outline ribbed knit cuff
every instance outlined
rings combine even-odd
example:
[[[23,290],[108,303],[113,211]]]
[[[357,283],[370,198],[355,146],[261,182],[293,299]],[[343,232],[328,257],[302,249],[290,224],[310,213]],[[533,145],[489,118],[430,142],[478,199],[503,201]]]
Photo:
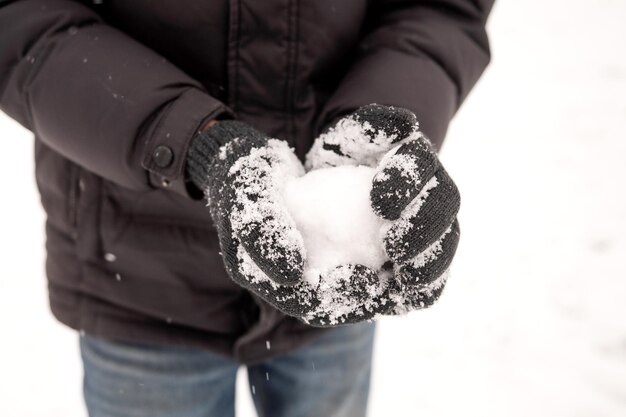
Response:
[[[192,183],[201,190],[206,193],[207,187],[210,181],[209,172],[212,165],[215,161],[221,147],[239,137],[259,134],[252,127],[242,122],[234,120],[224,120],[196,134],[192,140],[186,158],[186,166],[187,174]]]

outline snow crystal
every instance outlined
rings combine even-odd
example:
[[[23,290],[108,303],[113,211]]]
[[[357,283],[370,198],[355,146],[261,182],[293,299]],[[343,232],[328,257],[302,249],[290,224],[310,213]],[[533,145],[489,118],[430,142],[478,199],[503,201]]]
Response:
[[[306,158],[306,169],[313,169],[344,165],[364,165],[372,167],[376,166],[380,160],[394,145],[398,145],[421,136],[417,127],[406,138],[398,139],[396,134],[388,135],[382,130],[376,130],[367,122],[360,122],[350,117],[338,121],[336,125],[316,139]]]
[[[386,287],[386,280],[380,276],[378,281],[373,283],[353,282],[353,275],[354,270],[348,266],[341,266],[319,276],[319,284],[316,290],[320,303],[315,312],[311,314],[306,318],[310,320],[314,318],[321,319],[329,324],[334,325],[343,323],[349,315],[364,315],[366,311],[371,311],[378,306],[378,297],[382,295]],[[356,284],[360,287],[355,289],[360,291],[361,287],[365,287],[368,296],[365,300],[361,298],[354,292]]]
[[[303,174],[304,170],[300,162],[292,151],[284,141],[271,139],[266,146],[252,149],[249,155],[238,159],[228,172],[235,177],[235,204],[230,217],[233,230],[238,236],[244,236],[251,226],[259,227],[259,239],[267,238],[269,242],[261,242],[260,247],[268,249],[263,255],[269,259],[273,259],[291,254],[304,253],[304,244],[292,218],[286,210],[280,199],[286,182],[293,178]],[[269,241],[275,237],[277,230],[284,240],[278,243],[281,248],[287,248],[289,253],[273,253],[271,248],[276,247],[276,242]]]
[[[400,243],[407,233],[411,233],[411,230],[414,226],[412,219],[416,216],[429,194],[431,190],[438,186],[438,180],[434,175],[424,186],[423,188],[417,196],[403,211],[399,219],[394,222],[387,223],[383,229],[383,233],[385,234],[389,244],[397,250],[399,241]]]
[[[400,145],[395,147],[390,151],[384,155],[379,164],[379,170],[374,177],[374,182],[381,182],[386,181],[390,178],[387,172],[387,168],[394,168],[399,171],[400,176],[408,178],[415,184],[419,184],[421,180],[419,177],[419,170],[416,159],[412,155],[402,154],[398,154],[397,151]]]
[[[105,253],[104,258],[107,262],[115,262],[117,258],[115,254],[111,253]]]
[[[232,142],[229,142],[219,148],[218,158],[221,160],[225,160],[228,154],[230,154],[232,150],[233,143],[237,143],[235,142],[239,140],[239,138],[235,138]]]
[[[413,268],[417,269],[425,266],[426,264],[435,260],[442,254],[442,242],[451,231],[452,227],[450,226],[443,234],[440,238],[429,246],[422,252],[420,253],[408,262]]]
[[[243,246],[239,246],[237,251],[237,255],[239,263],[240,272],[247,277],[250,282],[255,284],[268,283],[275,290],[279,288],[279,284],[276,283],[271,279],[261,270],[250,256],[245,250]]]
[[[397,305],[394,309],[394,314],[400,315],[408,313],[418,307],[418,306],[414,305],[413,294],[399,293],[390,294],[390,299]],[[428,285],[423,285],[419,287],[419,293],[427,297],[432,297],[433,293],[445,285],[449,277],[449,268],[441,274],[441,275]],[[425,306],[424,301],[419,302],[419,307],[424,308]]]

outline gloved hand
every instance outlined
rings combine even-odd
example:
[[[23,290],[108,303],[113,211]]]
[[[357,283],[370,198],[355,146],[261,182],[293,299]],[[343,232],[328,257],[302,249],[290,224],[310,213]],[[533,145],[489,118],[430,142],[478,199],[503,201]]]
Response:
[[[360,108],[353,113],[340,119],[317,138],[306,159],[307,170],[343,165],[366,165],[376,169],[370,195],[370,200],[374,212],[383,218],[390,221],[385,230],[383,242],[385,251],[392,262],[389,269],[393,271],[393,278],[381,280],[383,296],[377,296],[373,314],[399,314],[431,305],[440,295],[447,278],[447,270],[455,253],[459,238],[459,227],[456,218],[460,203],[460,193],[441,164],[426,137],[420,132],[416,116],[405,109],[372,104]]]
[[[373,311],[363,314],[354,307],[362,304],[380,289],[377,274],[358,266],[341,266],[330,272],[326,280],[311,282],[302,279],[305,257],[303,240],[282,201],[282,190],[289,177],[304,175],[304,168],[286,142],[268,137],[245,123],[234,121],[222,121],[198,134],[192,141],[187,157],[187,172],[192,182],[205,194],[212,217],[217,228],[221,249],[227,272],[234,281],[286,314],[313,325],[324,326],[373,318]],[[320,286],[329,281],[336,282],[331,292],[321,292]],[[333,273],[348,279],[333,280]]]

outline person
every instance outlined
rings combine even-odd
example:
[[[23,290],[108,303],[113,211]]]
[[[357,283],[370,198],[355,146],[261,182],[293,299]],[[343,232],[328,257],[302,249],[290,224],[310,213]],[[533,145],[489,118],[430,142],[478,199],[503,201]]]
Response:
[[[234,381],[239,364],[247,365],[255,407],[261,416],[362,416],[366,413],[374,330],[371,317],[426,307],[439,297],[458,238],[458,193],[436,156],[450,120],[489,62],[490,55],[485,26],[492,0],[368,1],[233,0],[160,2],[135,1],[7,0],[0,2],[0,108],[35,134],[36,180],[47,217],[47,271],[51,311],[57,319],[81,333],[85,399],[90,416],[234,416]],[[405,233],[399,225],[384,243],[392,264],[384,287],[376,272],[359,265],[338,266],[337,300],[359,300],[358,306],[340,316],[320,307],[325,301],[301,279],[306,257],[292,225],[281,217],[284,208],[275,194],[282,170],[308,154],[307,167],[368,163],[383,173],[372,185],[373,211],[388,220],[405,221],[405,228],[424,227],[423,233]],[[393,151],[415,165],[409,172],[382,156]],[[423,207],[407,218],[402,213],[417,199]],[[441,254],[416,263],[415,258],[429,250]],[[420,194],[429,178],[436,178],[429,193]],[[350,126],[358,128],[359,136],[350,136]]]

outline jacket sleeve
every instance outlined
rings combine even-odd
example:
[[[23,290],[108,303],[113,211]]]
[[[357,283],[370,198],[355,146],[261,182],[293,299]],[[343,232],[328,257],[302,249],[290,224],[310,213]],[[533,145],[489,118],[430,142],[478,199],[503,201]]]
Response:
[[[422,129],[438,148],[441,144],[450,120],[489,62],[490,54],[485,24],[494,0],[374,0],[364,27],[364,33],[357,47],[354,61],[325,106],[318,120],[318,131],[331,121],[365,104],[374,103],[404,107],[416,113]]]
[[[0,1],[0,109],[36,134],[44,143],[72,161],[105,178],[135,190],[151,189],[153,183],[174,189],[186,195],[183,179],[184,161],[187,147],[193,134],[206,119],[228,114],[229,110],[221,103],[207,94],[200,84],[153,51],[104,22],[94,10],[75,1],[65,0],[36,0]]]

